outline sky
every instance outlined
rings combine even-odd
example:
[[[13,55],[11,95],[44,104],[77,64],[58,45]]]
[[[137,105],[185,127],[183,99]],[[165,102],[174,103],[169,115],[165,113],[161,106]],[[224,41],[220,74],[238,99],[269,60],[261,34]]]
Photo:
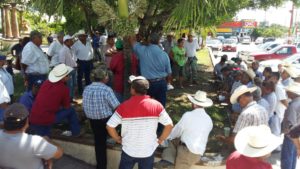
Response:
[[[274,7],[270,7],[267,11],[261,10],[245,10],[247,9],[242,10],[238,13],[236,17],[237,20],[248,19],[255,19],[257,22],[268,21],[270,25],[271,24],[275,23],[278,24],[289,27],[288,26],[290,25],[290,21],[291,13],[289,12],[292,8],[292,4],[291,2],[287,2],[282,5],[283,6],[276,8]],[[300,9],[296,10],[295,11],[295,19],[299,21],[300,19]]]

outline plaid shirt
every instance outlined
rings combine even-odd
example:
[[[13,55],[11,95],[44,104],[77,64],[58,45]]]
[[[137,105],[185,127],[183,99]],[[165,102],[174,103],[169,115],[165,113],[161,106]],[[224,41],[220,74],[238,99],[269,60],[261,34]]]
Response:
[[[92,84],[86,87],[83,93],[83,105],[84,111],[88,119],[102,119],[110,117],[119,104],[120,104],[115,95],[112,89],[104,84],[99,82],[93,82]]]
[[[233,132],[236,133],[242,129],[249,126],[257,126],[265,124],[263,125],[268,125],[269,115],[266,109],[263,107],[257,104],[258,103],[254,101],[252,102],[251,102],[244,108],[239,116],[234,128]]]

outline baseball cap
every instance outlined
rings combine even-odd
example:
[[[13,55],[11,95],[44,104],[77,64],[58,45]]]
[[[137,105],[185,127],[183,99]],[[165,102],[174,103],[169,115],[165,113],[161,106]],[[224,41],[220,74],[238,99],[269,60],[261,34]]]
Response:
[[[4,112],[4,121],[8,121],[19,122],[25,119],[29,116],[29,112],[28,111],[24,105],[19,103],[15,103],[11,105],[7,107],[7,108]]]

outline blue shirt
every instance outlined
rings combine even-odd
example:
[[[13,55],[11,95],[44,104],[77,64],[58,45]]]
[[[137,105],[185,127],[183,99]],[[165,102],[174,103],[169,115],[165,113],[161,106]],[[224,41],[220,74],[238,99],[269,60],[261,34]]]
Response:
[[[93,82],[93,83],[85,88],[83,94],[83,105],[84,111],[88,119],[102,119],[107,118],[112,115],[113,111],[116,109],[119,104],[119,102],[114,94],[113,90],[109,87],[103,83],[97,82]]]
[[[92,44],[93,48],[99,48],[100,46],[100,42],[99,44],[100,39],[101,38],[97,36],[93,36],[92,39],[93,40]]]
[[[136,43],[133,48],[133,49],[139,60],[140,66],[141,75],[145,77],[147,79],[154,79],[167,77],[168,75],[172,73],[168,54],[165,52],[157,45],[152,44],[148,45],[143,45],[139,43]]]
[[[24,93],[19,100],[19,103],[23,104],[27,109],[30,113],[31,111],[31,109],[35,98],[34,97],[32,93],[32,91],[28,91]]]

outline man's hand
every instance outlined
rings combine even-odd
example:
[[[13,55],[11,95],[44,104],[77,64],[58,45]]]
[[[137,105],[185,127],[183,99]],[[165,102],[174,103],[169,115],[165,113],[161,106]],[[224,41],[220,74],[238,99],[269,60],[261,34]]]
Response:
[[[50,158],[49,160],[43,160],[45,168],[46,169],[52,169],[53,167],[53,162]]]
[[[165,141],[161,139],[157,139],[159,140],[157,141],[160,146],[161,144]]]
[[[122,144],[122,137],[118,136],[119,137],[115,140],[118,144]]]

